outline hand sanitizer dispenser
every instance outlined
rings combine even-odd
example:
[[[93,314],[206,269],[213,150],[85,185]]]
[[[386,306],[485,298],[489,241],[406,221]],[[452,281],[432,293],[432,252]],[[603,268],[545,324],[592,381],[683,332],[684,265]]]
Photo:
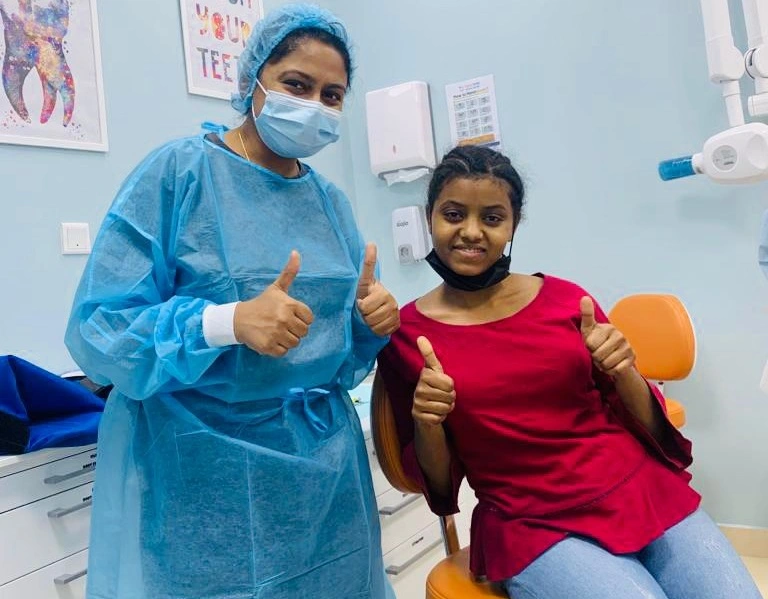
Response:
[[[425,258],[432,248],[427,228],[424,210],[421,206],[408,206],[394,210],[392,214],[392,226],[396,258],[402,264],[410,264]]]

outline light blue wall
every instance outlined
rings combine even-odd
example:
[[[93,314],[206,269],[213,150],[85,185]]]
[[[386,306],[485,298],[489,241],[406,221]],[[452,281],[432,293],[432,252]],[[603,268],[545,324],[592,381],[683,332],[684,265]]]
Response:
[[[664,184],[656,180],[655,165],[659,159],[696,150],[707,137],[726,126],[718,91],[707,82],[698,2],[651,0],[641,3],[492,0],[391,0],[382,4],[356,0],[326,0],[321,3],[343,15],[357,41],[358,75],[346,122],[347,138],[311,162],[353,195],[364,233],[379,244],[385,283],[405,302],[435,285],[436,278],[425,266],[401,267],[394,263],[389,222],[392,208],[423,201],[423,183],[389,189],[369,173],[364,122],[365,91],[417,78],[431,84],[438,152],[450,147],[443,85],[478,75],[495,74],[504,144],[524,173],[529,186],[528,216],[512,250],[517,271],[542,271],[573,279],[591,290],[607,308],[623,294],[638,291],[668,291],[683,297],[697,325],[699,361],[690,379],[668,387],[689,409],[687,433],[696,443],[695,483],[718,521],[768,526],[768,444],[763,430],[768,419],[768,399],[756,387],[768,351],[768,286],[755,262],[760,215],[768,205],[765,185],[723,188],[699,178]],[[0,220],[3,290],[0,300],[0,353],[16,353],[56,372],[73,366],[61,340],[71,299],[85,258],[59,255],[58,226],[61,221],[86,221],[94,234],[122,178],[153,147],[173,137],[194,133],[202,120],[236,123],[227,103],[186,94],[177,1],[135,0],[99,3],[110,152],[102,154],[0,145],[0,197],[6,218]]]
[[[522,272],[542,271],[575,280],[593,292],[607,309],[623,294],[645,291],[672,292],[684,299],[697,326],[699,353],[695,372],[684,382],[668,384],[668,392],[686,403],[690,419],[685,431],[696,444],[695,486],[705,495],[705,504],[719,521],[768,527],[768,397],[758,390],[759,377],[768,355],[768,285],[756,263],[758,225],[768,202],[766,185],[724,188],[700,178],[662,184],[654,169],[660,159],[697,151],[708,136],[726,127],[719,90],[708,83],[699,2],[654,0],[632,3],[597,0],[585,2],[498,0],[394,0],[375,4],[353,0],[329,0],[324,3],[345,18],[358,46],[359,73],[354,101],[348,116],[355,192],[359,219],[366,235],[379,244],[385,283],[405,302],[434,286],[436,278],[426,265],[402,267],[394,263],[389,214],[395,207],[423,201],[424,185],[417,184],[389,189],[370,174],[364,125],[364,93],[369,90],[415,79],[427,81],[431,87],[437,149],[442,154],[450,145],[444,85],[488,73],[495,74],[504,146],[522,170],[528,183],[528,213],[513,248],[513,267]]]
[[[0,259],[3,291],[0,297],[0,354],[16,354],[57,373],[75,367],[62,341],[70,306],[86,257],[60,255],[59,222],[89,222],[92,239],[121,181],[152,148],[173,138],[198,133],[201,121],[210,120],[235,125],[238,117],[225,101],[187,94],[178,0],[132,0],[128,2],[98,2],[110,151],[106,154],[0,144],[0,203],[5,218],[0,219]],[[347,177],[348,147],[339,145],[312,161],[348,191],[351,186]],[[267,1],[267,9],[281,3]]]

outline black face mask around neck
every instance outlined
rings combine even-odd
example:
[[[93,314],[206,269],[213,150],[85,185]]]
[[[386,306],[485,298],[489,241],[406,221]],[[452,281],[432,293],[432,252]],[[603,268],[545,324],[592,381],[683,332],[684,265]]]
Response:
[[[433,249],[426,257],[425,259],[433,269],[444,281],[449,286],[453,288],[465,291],[477,291],[489,288],[501,282],[509,276],[509,270],[511,262],[511,252],[507,255],[503,255],[488,269],[482,273],[470,276],[458,274],[452,270],[441,260]]]

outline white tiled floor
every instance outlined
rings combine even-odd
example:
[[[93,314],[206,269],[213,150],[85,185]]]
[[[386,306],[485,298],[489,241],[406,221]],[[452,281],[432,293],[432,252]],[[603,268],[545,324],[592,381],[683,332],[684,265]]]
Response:
[[[768,558],[747,557],[742,556],[743,560],[753,577],[764,598],[768,599]]]

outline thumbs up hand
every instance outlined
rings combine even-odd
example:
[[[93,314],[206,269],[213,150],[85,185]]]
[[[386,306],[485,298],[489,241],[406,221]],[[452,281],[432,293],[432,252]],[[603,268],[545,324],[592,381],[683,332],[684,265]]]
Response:
[[[597,323],[595,316],[595,308],[593,300],[587,296],[583,296],[580,301],[581,322],[580,329],[584,342],[592,357],[593,362],[600,371],[615,378],[619,378],[634,371],[635,357],[634,351],[622,333],[612,325],[608,323]]]
[[[437,426],[441,424],[454,407],[456,397],[453,379],[445,374],[430,342],[427,338],[422,336],[417,339],[417,344],[424,361],[424,365],[414,393],[412,416],[417,424],[432,426]]]
[[[300,256],[298,252],[292,251],[288,262],[276,280],[271,284],[257,297],[247,301],[240,302],[236,305],[234,319],[234,330],[236,339],[258,353],[275,357],[282,357],[291,349],[297,346],[302,338],[306,336],[314,317],[308,306],[290,297],[289,290],[300,269]]]
[[[357,288],[357,306],[364,320],[374,333],[380,336],[385,336],[393,333],[399,328],[400,322],[398,305],[395,299],[375,277],[375,269],[377,258],[377,249],[375,244],[371,243],[366,245],[364,261]]]

